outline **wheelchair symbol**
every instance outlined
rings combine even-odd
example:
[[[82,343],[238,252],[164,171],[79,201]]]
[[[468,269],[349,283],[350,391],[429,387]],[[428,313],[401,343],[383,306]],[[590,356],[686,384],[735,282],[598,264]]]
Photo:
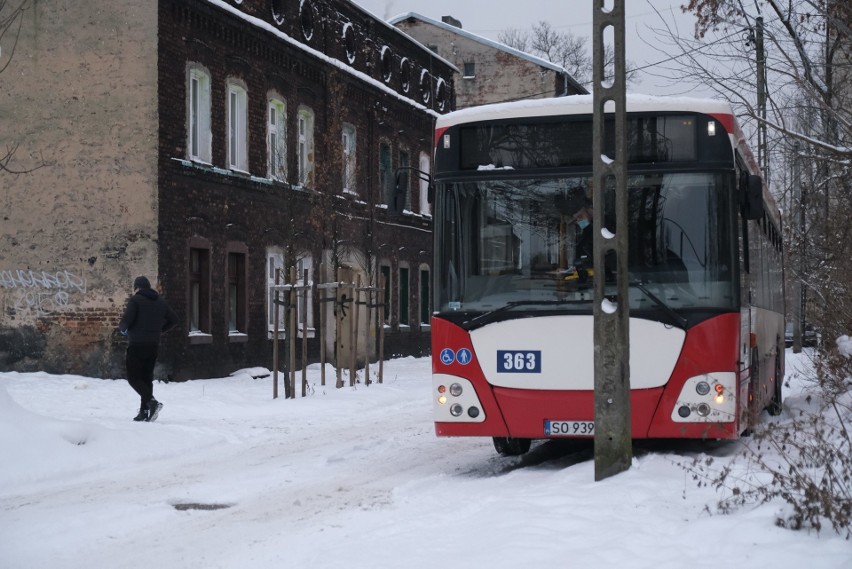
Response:
[[[444,365],[448,365],[452,364],[455,358],[455,354],[451,348],[445,348],[441,351],[440,356],[441,361]]]

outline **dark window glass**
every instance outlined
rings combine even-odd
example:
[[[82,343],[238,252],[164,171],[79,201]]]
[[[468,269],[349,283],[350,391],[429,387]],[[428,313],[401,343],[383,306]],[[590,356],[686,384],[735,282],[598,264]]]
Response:
[[[189,291],[190,315],[190,332],[210,333],[209,306],[210,308],[209,291],[209,249],[191,248],[190,252]]]
[[[591,165],[593,126],[591,120],[556,122],[551,121],[531,123],[506,123],[464,127],[460,129],[460,169],[478,169],[482,167],[513,168],[537,168],[583,166]],[[632,163],[673,162],[693,161],[697,159],[695,117],[688,115],[635,117],[628,119],[628,160]],[[610,156],[614,156],[614,120],[606,120],[604,151]]]
[[[400,325],[409,325],[410,321],[409,316],[410,285],[409,278],[409,269],[405,267],[401,267],[399,270],[400,274],[399,291],[399,321]]]
[[[593,267],[590,247],[594,232],[590,198],[592,191],[587,177],[493,180],[452,184],[439,189],[435,215],[436,251],[435,270],[439,272],[436,309],[442,312],[468,311],[487,312],[517,301],[527,310],[553,310],[556,302],[559,310],[590,313],[593,295],[592,284],[594,271],[605,270],[608,286],[614,287],[615,263],[605,262],[603,267]],[[658,312],[662,309],[651,295],[675,310],[731,310],[737,306],[735,258],[734,196],[728,175],[717,173],[634,174],[628,178],[629,280],[642,286],[630,286],[630,311]],[[614,233],[614,191],[610,186],[605,193],[604,228]]]
[[[384,312],[384,316],[385,324],[390,324],[391,320],[391,306],[390,302],[391,298],[391,276],[390,267],[384,264],[380,269],[381,276],[383,281],[384,290],[383,294]]]
[[[430,274],[428,270],[420,270],[420,323],[426,325],[430,323],[431,312],[430,297]]]

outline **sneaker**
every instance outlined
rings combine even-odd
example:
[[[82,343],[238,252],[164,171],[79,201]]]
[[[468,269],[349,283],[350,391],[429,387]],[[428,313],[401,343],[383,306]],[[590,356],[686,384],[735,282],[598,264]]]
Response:
[[[155,421],[159,413],[163,406],[164,405],[156,400],[151,400],[148,405],[148,416],[146,421],[151,422]]]
[[[148,409],[145,407],[141,407],[136,417],[134,417],[133,421],[147,421],[148,419]]]

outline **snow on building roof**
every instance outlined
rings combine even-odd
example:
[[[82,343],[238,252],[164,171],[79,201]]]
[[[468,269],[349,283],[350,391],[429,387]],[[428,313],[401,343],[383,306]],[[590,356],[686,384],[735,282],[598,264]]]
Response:
[[[355,69],[344,63],[294,39],[263,20],[245,13],[221,0],[206,0],[210,4],[228,12],[292,45],[324,62],[337,68],[371,85],[377,89],[435,117],[441,116],[439,113],[411,99],[400,94],[386,85],[364,73]],[[404,34],[407,39],[429,51],[430,56],[440,59],[436,54],[406,34],[395,28],[398,33]],[[454,69],[458,71],[452,63],[442,60]],[[377,21],[384,23],[381,19],[377,17]]]
[[[547,60],[519,50],[499,42],[483,37],[447,23],[429,18],[415,12],[406,12],[388,20],[389,24],[395,25],[407,19],[412,18],[437,27],[490,47],[507,53],[568,77],[569,81],[580,91],[586,92],[586,89],[575,80],[566,69]]]

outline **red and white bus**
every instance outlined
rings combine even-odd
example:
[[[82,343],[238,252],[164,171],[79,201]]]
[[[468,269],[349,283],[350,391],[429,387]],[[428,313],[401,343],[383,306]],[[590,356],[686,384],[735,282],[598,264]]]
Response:
[[[431,323],[435,423],[438,436],[491,436],[498,451],[506,455],[526,453],[533,439],[594,436],[593,268],[588,250],[592,230],[587,224],[591,202],[593,100],[589,95],[473,107],[437,118],[434,181],[434,313]],[[728,103],[705,99],[627,96],[628,125],[630,402],[632,438],[736,438],[749,429],[763,409],[780,413],[784,362],[784,305],[780,217]],[[605,128],[607,155],[613,156],[614,123],[611,114]],[[607,286],[615,293],[614,273],[606,262]],[[614,224],[608,210],[603,219]]]

